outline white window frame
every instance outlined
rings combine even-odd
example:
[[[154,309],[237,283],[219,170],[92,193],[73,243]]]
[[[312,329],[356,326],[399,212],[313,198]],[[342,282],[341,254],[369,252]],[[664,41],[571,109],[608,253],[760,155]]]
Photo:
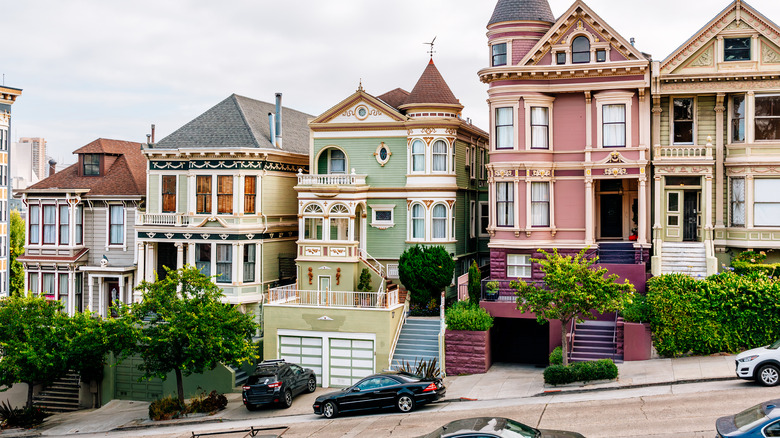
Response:
[[[394,211],[395,205],[391,204],[370,204],[369,207],[372,213],[372,220],[370,226],[377,228],[383,228],[381,229],[392,227],[394,226]],[[376,211],[389,211],[391,217],[389,221],[378,220],[376,216]]]
[[[492,43],[489,45],[490,63],[491,67],[502,67],[511,65],[511,40],[505,39],[498,39],[490,42]],[[493,52],[493,47],[501,44],[505,44],[505,52],[504,54],[505,58],[505,62],[502,64],[494,64],[495,56]]]
[[[780,135],[775,139],[756,139],[756,121],[759,119],[756,115],[756,111],[757,105],[756,100],[762,97],[780,97],[780,93],[760,93],[753,96],[753,101],[751,107],[752,119],[750,122],[752,126],[753,139],[755,143],[775,143],[780,142]],[[767,117],[765,116],[760,118],[771,119],[777,119],[777,116]],[[747,118],[746,121],[747,124]]]
[[[327,172],[330,176],[331,174],[338,175],[344,175],[349,174],[349,165],[348,156],[346,152],[340,148],[334,145],[330,145],[326,147],[327,157]],[[332,173],[332,151],[337,150],[344,154],[344,169],[343,173]]]
[[[494,205],[496,213],[495,220],[495,227],[498,229],[512,229],[517,227],[518,221],[516,207],[517,209],[517,186],[513,180],[502,180],[500,181],[496,181],[492,188],[494,191],[495,201]],[[509,211],[512,213],[511,223],[505,224],[504,225],[498,224],[499,217],[497,211],[499,202],[506,203]],[[505,200],[503,201],[498,199],[498,184],[508,184],[512,191],[511,199]]]
[[[729,177],[729,226],[742,228],[746,227],[747,206],[746,203],[746,179],[743,177]],[[734,208],[735,204],[741,204],[743,211],[743,218],[742,223],[734,223]],[[741,194],[742,201],[735,201],[735,195],[734,182],[737,180],[741,181],[742,189]]]
[[[506,104],[502,103],[500,104],[496,103],[491,109],[491,119],[492,135],[490,136],[491,150],[500,152],[505,151],[512,151],[517,149],[517,140],[518,134],[517,119],[517,115],[519,111],[519,107],[517,103]],[[511,125],[501,125],[511,127],[510,132],[512,133],[511,144],[509,147],[498,148],[497,145],[498,136],[497,131],[497,112],[501,109],[510,109],[512,113],[511,117],[512,123]]]
[[[527,279],[532,277],[532,269],[531,254],[507,254],[506,265],[507,272],[506,274],[507,278],[512,279],[520,278]],[[510,268],[512,273],[510,275]]]
[[[698,117],[698,100],[697,96],[691,96],[682,95],[678,96],[672,96],[669,100],[669,145],[697,145],[698,143],[697,139]],[[692,142],[681,142],[679,143],[674,141],[674,99],[691,99],[693,103]]]
[[[727,109],[728,111],[727,144],[737,144],[741,145],[747,143],[748,137],[748,127],[751,120],[747,93],[736,93],[728,95]],[[734,97],[742,96],[744,100],[744,115],[743,119],[744,123],[744,137],[742,141],[734,141],[733,138],[734,132],[733,128],[734,114]]]
[[[426,241],[428,229],[427,222],[427,214],[428,212],[426,207],[423,203],[419,201],[415,201],[410,204],[409,209],[409,226],[408,235],[409,241],[418,242],[422,242]],[[414,216],[414,208],[419,205],[421,207],[422,215],[423,226],[422,237],[415,237],[414,232],[414,221],[421,219]]]
[[[475,238],[477,234],[476,226],[477,222],[476,205],[476,201],[471,200],[469,204],[470,218],[469,217],[470,225],[470,237]]]
[[[479,201],[478,217],[478,227],[477,232],[479,237],[487,237],[490,235],[487,231],[490,227],[489,201]],[[482,230],[483,210],[483,205],[487,209],[485,218],[488,220],[487,225],[485,228],[485,232],[483,234]]]
[[[548,96],[523,96],[524,109],[525,145],[523,149],[536,152],[551,151],[554,149],[554,138],[553,134],[554,130],[553,103],[556,97]],[[540,107],[547,108],[548,124],[548,148],[532,148],[532,136],[531,113],[533,107]]]
[[[348,205],[342,202],[336,202],[330,206],[327,216],[328,216],[326,223],[327,227],[327,233],[323,229],[323,240],[331,242],[350,242],[350,235],[354,230],[354,217]],[[335,219],[347,219],[347,235],[345,240],[331,240],[331,227],[334,225],[330,222]],[[333,211],[339,206],[346,208],[346,213],[342,212],[337,212]]]
[[[427,150],[428,148],[425,141],[420,138],[413,138],[410,143],[409,148],[410,153],[409,154],[410,158],[409,165],[409,173],[414,174],[425,174],[427,167]],[[414,144],[419,141],[422,146],[423,167],[422,170],[415,170],[414,163],[414,159],[415,155],[421,155],[414,153]]]
[[[451,215],[448,207],[446,202],[437,202],[432,204],[430,208],[430,241],[435,241],[439,242],[443,241],[447,241],[451,233],[450,226],[450,219]],[[444,237],[435,237],[434,232],[434,220],[444,220]],[[443,218],[435,218],[433,215],[435,210],[438,206],[442,207],[445,213]]]
[[[450,169],[450,164],[451,158],[449,142],[445,139],[441,138],[437,138],[432,141],[430,146],[431,160],[431,174],[444,174],[449,173]],[[444,155],[444,170],[436,170],[434,167],[434,159],[437,155],[439,156]],[[434,153],[434,148],[438,142],[444,145],[444,153]]]
[[[604,148],[603,143],[603,105],[621,104],[625,105],[626,117],[625,125],[626,133],[626,145],[622,149],[634,147],[634,142],[632,126],[632,114],[633,98],[636,93],[623,91],[606,91],[595,94],[594,97],[596,104],[597,148]],[[616,147],[608,147],[605,149],[616,149]]]
[[[326,228],[326,222],[324,218],[324,208],[319,204],[315,202],[309,202],[302,207],[302,216],[300,225],[303,232],[299,237],[302,240],[310,242],[322,242],[325,240]],[[321,226],[322,233],[322,237],[319,239],[306,238],[306,223],[307,219],[316,219],[321,221],[322,227]],[[305,211],[310,208],[319,208],[319,211]]]
[[[553,212],[552,205],[553,201],[552,190],[552,181],[529,181],[527,184],[529,192],[528,195],[528,209],[529,215],[527,219],[527,224],[529,224],[529,228],[551,228],[553,223]],[[534,203],[542,203],[547,202],[547,224],[537,224],[534,222],[533,207]],[[533,184],[547,184],[547,195],[548,199],[545,201],[534,201],[533,194]]]
[[[106,249],[115,248],[121,248],[126,249],[127,239],[128,207],[122,203],[109,203],[106,208]],[[122,236],[122,243],[111,243],[111,208],[117,206],[122,207],[123,213]]]
[[[757,207],[764,205],[776,205],[780,210],[780,191],[770,190],[772,193],[776,193],[779,199],[776,201],[759,201],[761,194],[759,190],[759,184],[762,182],[771,180],[775,181],[778,186],[780,186],[780,178],[753,178],[753,203],[752,207],[753,219],[753,227],[780,227],[780,215],[772,215],[772,217],[776,218],[776,223],[758,223],[759,215],[757,212]]]

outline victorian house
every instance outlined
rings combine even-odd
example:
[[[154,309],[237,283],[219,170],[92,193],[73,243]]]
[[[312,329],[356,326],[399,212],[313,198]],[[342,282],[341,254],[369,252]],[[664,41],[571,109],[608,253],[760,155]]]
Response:
[[[780,86],[780,28],[748,4],[737,0],[721,11],[665,59],[653,65],[652,137],[654,153],[653,275],[681,271],[698,277],[717,273],[719,264],[726,264],[741,251],[780,248]]]
[[[27,208],[25,254],[17,258],[23,264],[25,272],[25,290],[63,303],[64,310],[70,314],[87,310],[96,312],[102,316],[108,316],[113,303],[132,303],[132,289],[135,284],[136,261],[134,224],[146,192],[146,161],[141,152],[142,144],[100,138],[73,152],[78,156],[77,163],[17,193]]]
[[[308,173],[309,130],[307,125],[310,115],[281,106],[281,94],[277,94],[275,105],[233,94],[158,142],[152,137],[142,152],[148,160],[146,204],[136,223],[137,241],[138,279],[151,281],[165,275],[165,268],[178,269],[191,264],[210,276],[222,288],[227,302],[260,316],[260,307],[267,287],[294,281],[295,273],[294,261],[298,234],[297,205],[294,188],[301,173]]]
[[[643,290],[649,261],[650,161],[650,55],[645,55],[581,1],[576,1],[556,20],[546,0],[499,0],[487,27],[489,66],[479,71],[480,80],[489,85],[488,96],[491,123],[490,162],[487,166],[489,186],[489,219],[491,280],[499,281],[499,300],[482,304],[497,318],[493,339],[523,339],[514,347],[493,349],[497,360],[546,363],[548,353],[560,340],[560,324],[536,325],[535,316],[517,312],[508,280],[519,278],[529,281],[540,280],[542,275],[531,259],[540,256],[537,249],[572,254],[587,248],[589,256],[598,256],[601,264]]]
[[[23,90],[6,86],[4,84],[0,86],[0,296],[9,296],[11,271],[10,260],[10,214],[9,203],[11,194],[10,161],[11,107]]]
[[[488,134],[462,118],[462,107],[431,59],[411,92],[398,88],[376,97],[360,88],[311,122],[312,139],[308,158],[311,174],[299,173],[295,189],[298,195],[297,284],[271,290],[264,311],[265,328],[264,357],[283,357],[315,369],[323,386],[346,386],[366,375],[389,367],[393,357],[398,358],[396,344],[404,319],[404,300],[398,296],[398,260],[404,250],[414,245],[441,245],[456,259],[456,275],[465,272],[472,260],[487,261],[487,204],[485,164],[487,160]],[[362,272],[371,277],[368,285],[359,284]],[[418,350],[417,359],[427,354]]]

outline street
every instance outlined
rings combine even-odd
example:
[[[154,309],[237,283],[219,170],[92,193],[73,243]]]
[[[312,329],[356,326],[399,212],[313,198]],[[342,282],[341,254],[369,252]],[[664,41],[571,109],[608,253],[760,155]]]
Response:
[[[538,428],[574,430],[588,437],[713,437],[715,419],[720,416],[732,414],[767,399],[778,397],[778,388],[762,388],[751,382],[734,380],[730,381],[658,386],[633,389],[614,390],[485,401],[468,401],[443,403],[422,407],[409,414],[387,413],[346,416],[328,420],[312,414],[284,415],[285,411],[275,410],[276,417],[267,417],[268,412],[247,415],[246,419],[227,422],[149,428],[107,433],[79,435],[85,437],[192,437],[192,432],[201,433],[256,427],[289,426],[283,437],[414,437],[431,431],[440,425],[456,419],[474,416],[506,416]]]

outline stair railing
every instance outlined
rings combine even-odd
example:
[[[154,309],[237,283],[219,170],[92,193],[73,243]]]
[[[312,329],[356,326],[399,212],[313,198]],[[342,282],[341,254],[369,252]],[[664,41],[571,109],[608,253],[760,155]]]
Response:
[[[445,294],[444,290],[441,294],[440,313],[440,331],[438,336],[439,354],[439,366],[441,377],[446,377],[445,354],[445,340],[446,330],[445,307]]]
[[[383,265],[375,259],[363,249],[358,249],[359,257],[364,261],[366,265],[373,269],[380,277],[387,278],[386,273]]]
[[[405,308],[401,314],[399,324],[394,335],[391,345],[391,356],[390,354],[388,369],[392,369],[395,352],[400,335],[403,327],[406,321],[406,317],[407,313]],[[405,303],[405,306],[408,306],[408,303]]]
[[[576,318],[577,317],[573,318],[571,322],[571,326],[569,332],[569,338],[567,355],[570,362],[572,356],[574,341],[576,325]]]

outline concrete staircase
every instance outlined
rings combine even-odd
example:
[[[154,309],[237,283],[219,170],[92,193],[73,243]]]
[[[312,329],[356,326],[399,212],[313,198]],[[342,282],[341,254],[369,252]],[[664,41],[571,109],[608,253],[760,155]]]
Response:
[[[608,264],[635,264],[635,251],[633,243],[629,242],[599,242],[599,263]]]
[[[587,361],[602,359],[612,359],[617,363],[621,363],[623,359],[622,352],[618,352],[618,346],[616,340],[616,323],[607,321],[593,321],[587,320],[576,325],[574,341],[571,347],[570,362]]]
[[[686,274],[695,277],[706,277],[707,273],[705,244],[701,242],[663,242],[662,251],[662,261],[661,274],[679,273]]]
[[[229,365],[228,367],[230,368],[234,371],[235,375],[235,386],[238,387],[242,387],[244,383],[248,380],[248,374],[238,367],[234,365]]]
[[[439,318],[428,318],[408,317],[402,329],[396,347],[391,360],[392,367],[395,369],[407,363],[411,366],[416,366],[420,360],[424,360],[429,361],[433,359],[437,359],[437,363],[440,364],[439,351],[439,342],[438,338],[441,322]]]
[[[37,395],[33,399],[33,405],[47,412],[55,413],[72,412],[80,409],[79,397],[80,383],[80,375],[74,371],[69,373],[47,386]]]

